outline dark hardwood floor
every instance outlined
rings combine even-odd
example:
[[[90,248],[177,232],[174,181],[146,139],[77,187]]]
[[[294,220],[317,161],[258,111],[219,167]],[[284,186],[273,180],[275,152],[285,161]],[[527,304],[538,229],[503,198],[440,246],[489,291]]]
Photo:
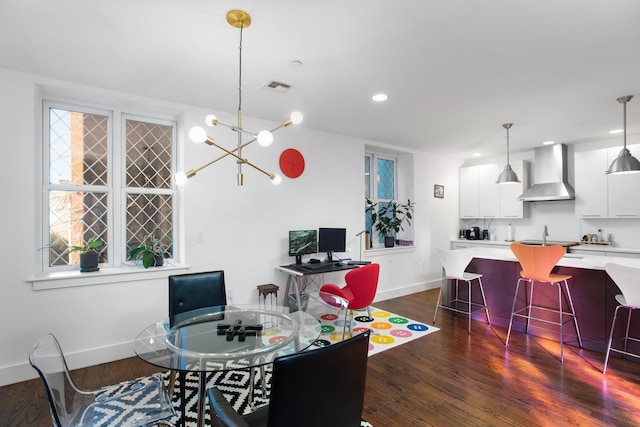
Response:
[[[640,364],[612,356],[606,376],[601,373],[605,355],[565,345],[565,363],[559,364],[559,343],[518,333],[513,334],[507,351],[503,345],[507,329],[490,326],[480,321],[472,322],[472,335],[467,335],[467,318],[441,310],[436,324],[441,331],[369,357],[366,399],[363,416],[376,427],[403,426],[537,426],[545,425],[614,426],[640,426]],[[51,420],[44,390],[38,379],[0,388],[0,423],[4,426],[51,426]],[[74,376],[80,385],[109,384],[151,373],[156,370],[135,357],[75,371]],[[377,303],[376,306],[431,325],[438,290],[431,290]]]

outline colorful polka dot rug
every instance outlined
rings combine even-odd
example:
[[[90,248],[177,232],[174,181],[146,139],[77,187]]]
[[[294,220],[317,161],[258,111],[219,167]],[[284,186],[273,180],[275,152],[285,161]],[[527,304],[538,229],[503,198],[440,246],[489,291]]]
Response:
[[[354,311],[351,326],[352,333],[357,334],[369,330],[371,333],[369,347],[369,356],[373,355],[388,349],[401,345],[440,330],[437,327],[413,320],[406,317],[373,307],[371,307],[371,318],[366,309],[359,311]],[[320,336],[316,342],[316,346],[321,347],[329,345],[342,340],[344,331],[345,338],[349,338],[349,328],[344,329],[345,319],[344,312],[338,313],[327,310],[327,313],[316,315],[320,322]],[[345,320],[349,322],[349,314]]]

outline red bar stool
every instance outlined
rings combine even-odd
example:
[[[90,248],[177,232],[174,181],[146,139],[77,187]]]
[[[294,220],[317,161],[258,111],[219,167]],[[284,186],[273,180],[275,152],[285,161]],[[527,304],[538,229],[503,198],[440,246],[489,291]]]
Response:
[[[516,287],[505,346],[508,346],[514,316],[526,318],[526,333],[528,333],[531,319],[560,326],[560,359],[563,364],[563,346],[564,342],[563,329],[564,323],[573,320],[580,348],[583,346],[573,303],[567,281],[573,276],[553,274],[551,272],[558,262],[565,254],[565,249],[561,246],[556,245],[550,246],[534,246],[517,243],[511,243],[511,249],[518,260],[522,268]],[[534,304],[534,287],[537,283],[556,286],[558,294],[558,309]],[[525,282],[525,295],[527,295],[526,284],[530,284],[529,292],[525,307],[516,310],[520,282]],[[540,316],[541,312],[554,313],[558,315],[558,321],[551,320]],[[563,307],[563,293],[567,300],[569,311],[565,311]]]

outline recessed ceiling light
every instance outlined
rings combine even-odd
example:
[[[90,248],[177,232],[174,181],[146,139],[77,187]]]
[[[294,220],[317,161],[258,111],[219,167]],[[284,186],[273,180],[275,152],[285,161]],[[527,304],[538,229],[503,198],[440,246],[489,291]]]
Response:
[[[622,129],[617,129],[609,131],[609,134],[617,134],[622,133],[625,131]]]
[[[477,157],[481,156],[481,153],[477,152],[472,154],[473,157]]]
[[[545,141],[541,144],[544,145],[550,145],[555,144],[555,141],[554,141],[548,140],[550,141]]]
[[[371,99],[374,101],[379,102],[387,101],[388,97],[386,94],[381,93],[373,95]]]

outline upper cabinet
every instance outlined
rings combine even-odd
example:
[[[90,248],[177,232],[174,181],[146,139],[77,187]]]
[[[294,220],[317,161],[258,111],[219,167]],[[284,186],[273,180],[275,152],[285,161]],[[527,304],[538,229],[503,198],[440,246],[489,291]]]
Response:
[[[575,153],[575,215],[582,218],[640,218],[640,197],[636,191],[640,183],[640,174],[619,174],[609,175],[605,174],[610,164],[618,155],[622,147],[613,147],[580,152]],[[640,154],[640,144],[626,146],[633,153]]]
[[[608,204],[609,218],[636,218],[640,217],[640,194],[637,192],[640,187],[640,173],[633,173],[629,174],[617,174],[607,175]],[[610,148],[608,151],[609,162],[612,162],[619,154],[621,147],[616,148]],[[640,152],[640,145],[626,145],[631,153],[635,153],[636,159]]]
[[[580,152],[576,152],[574,156],[575,190],[575,212],[576,216],[584,218],[607,218],[608,214],[607,197],[607,176],[605,173],[608,167],[608,157],[607,148],[593,150]]]
[[[495,183],[502,169],[500,164],[494,163],[460,168],[459,174],[460,184],[459,198],[460,218],[523,218],[523,202],[516,199],[526,188],[528,172],[528,162],[520,161],[512,164],[512,167],[522,182],[521,184],[513,184],[499,185]]]

